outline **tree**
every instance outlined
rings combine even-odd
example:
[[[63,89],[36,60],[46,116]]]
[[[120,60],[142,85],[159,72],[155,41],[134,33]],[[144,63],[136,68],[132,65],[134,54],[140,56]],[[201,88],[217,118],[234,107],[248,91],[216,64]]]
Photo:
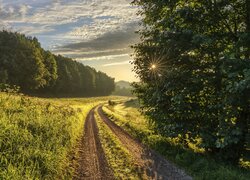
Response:
[[[47,86],[52,86],[54,85],[57,78],[58,78],[57,71],[57,66],[56,61],[52,53],[51,52],[42,50],[42,53],[44,62],[43,62],[47,71],[46,70],[46,75],[45,79],[46,77]]]
[[[0,83],[5,83],[3,84],[7,83],[8,79],[8,74],[6,70],[2,69],[0,69],[0,81],[1,79]]]
[[[1,53],[0,60],[1,68],[5,70],[5,74],[8,74],[8,83],[20,86],[22,90],[27,92],[32,91],[44,86],[46,84],[46,80],[44,78],[45,73],[46,69],[43,63],[42,55],[39,49],[35,47],[30,40],[23,35],[16,33],[11,33],[3,30],[0,34],[0,55]]]
[[[55,56],[55,57],[57,64],[58,79],[57,79],[54,87],[56,94],[69,95],[88,96],[107,95],[111,94],[114,88],[114,79],[101,72],[98,72],[94,69],[90,67],[84,65],[69,58],[65,58],[65,57],[58,55],[60,56]]]
[[[143,82],[135,85],[136,93],[143,103],[146,114],[155,121],[157,129],[163,134],[167,136],[177,137],[181,135],[184,145],[187,137],[193,142],[197,137],[202,138],[201,146],[205,148],[207,152],[218,154],[225,159],[233,162],[237,162],[245,148],[248,129],[248,125],[250,117],[249,107],[250,71],[249,49],[250,44],[249,17],[249,1],[245,0],[204,0],[198,1],[192,0],[188,1],[136,0],[133,3],[142,7],[139,13],[143,18],[143,28],[140,32],[142,42],[134,46],[135,52],[134,70]]]

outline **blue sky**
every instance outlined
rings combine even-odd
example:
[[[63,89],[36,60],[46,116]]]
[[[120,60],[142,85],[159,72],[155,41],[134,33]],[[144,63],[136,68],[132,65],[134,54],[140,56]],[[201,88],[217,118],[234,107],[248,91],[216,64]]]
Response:
[[[23,33],[30,36],[36,36],[42,44],[42,47],[55,53],[65,55],[104,72],[118,80],[136,81],[135,75],[131,72],[132,65],[128,62],[132,60],[130,55],[133,51],[128,47],[138,42],[138,36],[134,33],[138,28],[139,17],[136,14],[137,8],[130,5],[131,0],[0,0],[0,27]]]

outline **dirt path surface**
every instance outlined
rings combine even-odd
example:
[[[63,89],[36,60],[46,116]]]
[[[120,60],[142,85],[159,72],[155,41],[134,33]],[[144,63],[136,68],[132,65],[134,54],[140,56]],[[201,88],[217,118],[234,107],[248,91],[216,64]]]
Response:
[[[109,167],[103,150],[101,144],[98,134],[98,129],[94,115],[94,109],[92,109],[89,113],[86,119],[84,129],[84,135],[80,143],[79,148],[79,158],[77,162],[76,172],[73,179],[78,180],[85,179],[89,179],[93,180],[97,179],[101,179],[105,180],[114,179],[113,174],[110,168]]]
[[[142,179],[150,179],[177,180],[190,180],[193,179],[189,176],[185,174],[185,172],[181,170],[169,162],[163,157],[152,150],[149,149],[144,146],[139,142],[133,138],[126,132],[109,119],[103,112],[101,106],[98,107],[98,112],[101,118],[108,126],[112,131],[119,139],[123,144],[130,152],[133,156],[136,163],[141,174],[143,174]]]

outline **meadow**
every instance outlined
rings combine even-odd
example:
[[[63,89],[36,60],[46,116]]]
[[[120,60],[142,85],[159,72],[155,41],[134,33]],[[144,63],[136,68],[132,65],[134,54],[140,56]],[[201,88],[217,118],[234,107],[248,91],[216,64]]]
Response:
[[[138,139],[144,144],[165,156],[169,160],[173,162],[180,167],[185,169],[187,173],[196,179],[240,179],[244,180],[250,178],[249,166],[249,162],[246,161],[237,167],[216,160],[203,154],[203,149],[199,148],[196,144],[189,144],[189,149],[183,147],[179,145],[178,138],[174,139],[168,138],[162,136],[154,130],[154,125],[139,112],[137,100],[113,96],[90,98],[70,98],[52,99],[28,97],[20,94],[10,93],[0,93],[0,179],[11,179],[15,180],[30,179],[71,179],[74,173],[74,160],[77,155],[77,145],[79,140],[83,134],[83,127],[87,114],[91,109],[99,104],[105,104],[103,110],[110,118],[113,121],[124,129],[134,137]],[[97,124],[99,128],[99,133],[106,156],[114,172],[115,178],[139,177],[128,151],[123,147],[119,141],[110,130],[100,119],[96,112]]]
[[[128,132],[134,137],[140,140],[144,144],[148,146],[166,157],[166,159],[170,160],[181,168],[185,169],[187,173],[191,175],[193,178],[198,180],[203,179],[211,180],[212,179],[225,180],[223,179],[232,180],[245,180],[250,179],[250,162],[248,161],[241,162],[238,167],[226,163],[203,154],[203,149],[198,147],[197,144],[189,143],[189,148],[186,148],[180,145],[178,138],[173,139],[164,137],[155,131],[154,130],[154,124],[150,123],[150,120],[146,119],[146,117],[142,115],[138,109],[139,105],[137,100],[132,99],[124,103],[120,103],[109,105],[104,106],[103,110],[109,117],[113,121]]]
[[[77,141],[83,133],[83,129],[84,121],[90,109],[98,104],[106,102],[111,99],[120,99],[116,97],[80,98],[50,99],[35,98],[9,93],[0,93],[0,175],[0,179],[10,179],[14,180],[29,179],[70,179],[73,174],[73,169],[72,158],[74,155],[75,146],[77,145]]]

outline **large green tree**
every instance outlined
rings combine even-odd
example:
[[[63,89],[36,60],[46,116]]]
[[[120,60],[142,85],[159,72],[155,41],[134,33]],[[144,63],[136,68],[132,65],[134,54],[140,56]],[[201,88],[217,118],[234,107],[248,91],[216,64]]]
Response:
[[[237,162],[245,149],[247,142],[246,138],[249,131],[250,108],[249,104],[250,84],[250,41],[249,0],[193,0],[188,1],[180,0],[136,0],[132,3],[141,7],[139,14],[143,17],[142,23],[143,27],[140,31],[141,39],[141,43],[134,46],[135,52],[134,70],[138,75],[142,82],[135,85],[137,95],[143,103],[146,114],[152,118],[155,123],[158,130],[166,136],[181,137],[185,145],[186,139],[193,141],[198,138],[202,138],[201,146],[205,148],[207,152],[218,154],[222,157],[233,162]]]
[[[45,75],[46,73],[46,69],[43,60],[42,54],[39,48],[37,48],[31,39],[27,38],[23,35],[16,33],[11,33],[3,30],[0,34],[0,68],[2,72],[4,72],[5,77],[3,82],[6,82],[12,84],[17,85],[21,87],[23,91],[31,91],[37,89],[46,85]]]

